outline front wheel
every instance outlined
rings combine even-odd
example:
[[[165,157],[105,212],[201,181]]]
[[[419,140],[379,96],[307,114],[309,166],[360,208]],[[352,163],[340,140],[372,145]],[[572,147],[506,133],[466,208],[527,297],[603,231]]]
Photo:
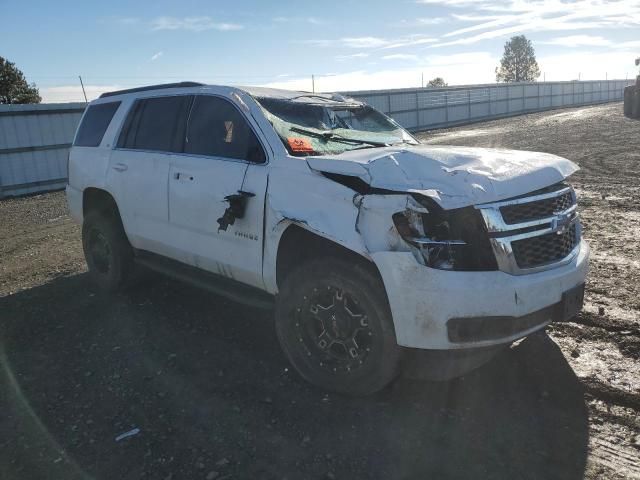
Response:
[[[382,389],[397,376],[400,357],[400,349],[397,344],[391,315],[383,285],[378,276],[368,268],[335,259],[321,259],[308,262],[300,266],[285,278],[276,303],[276,330],[279,341],[287,357],[303,378],[324,389],[352,395],[366,395]]]

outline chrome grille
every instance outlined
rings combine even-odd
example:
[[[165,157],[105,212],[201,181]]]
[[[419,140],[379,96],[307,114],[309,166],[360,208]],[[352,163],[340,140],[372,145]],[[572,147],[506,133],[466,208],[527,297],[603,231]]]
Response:
[[[505,222],[510,225],[520,223],[527,221],[551,216],[555,213],[565,211],[574,203],[573,194],[569,191],[559,196],[521,204],[511,205],[507,205],[500,208],[500,211]]]
[[[531,268],[556,262],[564,258],[571,253],[577,244],[577,229],[576,224],[572,224],[564,233],[551,233],[543,235],[530,237],[512,242],[511,244],[518,267],[523,268]]]
[[[576,208],[576,197],[572,188],[564,184],[558,184],[542,192],[538,191],[529,195],[493,203],[476,206],[483,216],[499,269],[512,274],[526,274],[555,267],[569,262],[577,253],[581,238],[581,228]]]

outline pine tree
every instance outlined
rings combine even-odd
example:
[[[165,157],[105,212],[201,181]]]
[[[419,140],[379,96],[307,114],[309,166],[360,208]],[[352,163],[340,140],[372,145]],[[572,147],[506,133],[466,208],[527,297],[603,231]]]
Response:
[[[534,82],[540,75],[540,71],[536,59],[534,49],[530,41],[523,35],[512,37],[505,45],[500,67],[496,67],[496,80],[499,82]]]

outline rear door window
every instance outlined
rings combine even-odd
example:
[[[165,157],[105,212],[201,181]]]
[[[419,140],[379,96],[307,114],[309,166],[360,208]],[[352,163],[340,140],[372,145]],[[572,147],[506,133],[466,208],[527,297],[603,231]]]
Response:
[[[113,117],[121,102],[115,102],[103,103],[89,106],[84,116],[75,139],[74,146],[95,147],[99,146],[108,127]]]
[[[195,97],[194,103],[189,116],[184,147],[184,153],[243,160],[259,163],[265,162],[265,153],[255,134],[244,117],[235,106],[225,99],[213,96],[201,95]]]
[[[123,148],[170,152],[181,152],[183,147],[184,133],[188,111],[193,97],[183,95],[143,99],[136,101],[128,116],[118,142],[118,147]]]

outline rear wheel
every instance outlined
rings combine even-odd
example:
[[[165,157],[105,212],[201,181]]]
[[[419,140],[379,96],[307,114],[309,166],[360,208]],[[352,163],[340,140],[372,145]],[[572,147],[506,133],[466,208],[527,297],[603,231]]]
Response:
[[[324,389],[355,395],[366,395],[382,389],[397,376],[400,356],[384,287],[377,275],[361,265],[349,263],[334,259],[322,259],[308,262],[300,266],[285,278],[276,305],[276,330],[282,348],[296,370],[308,381]]]
[[[109,292],[117,291],[124,285],[130,273],[133,261],[132,250],[119,219],[111,215],[98,212],[92,212],[87,215],[83,222],[82,235],[83,249],[90,276],[94,282],[102,289]]]

